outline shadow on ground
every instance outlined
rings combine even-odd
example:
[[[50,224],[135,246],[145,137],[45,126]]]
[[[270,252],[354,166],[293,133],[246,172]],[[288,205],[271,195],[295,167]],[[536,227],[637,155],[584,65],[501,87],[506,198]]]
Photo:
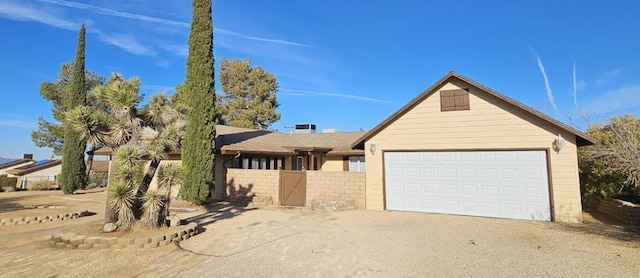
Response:
[[[204,231],[204,227],[210,224],[220,220],[227,219],[237,216],[245,212],[256,209],[257,208],[245,208],[244,206],[238,205],[224,201],[226,202],[213,202],[205,204],[206,212],[202,214],[189,218],[183,219],[183,222],[189,223],[190,222],[196,222]]]
[[[591,234],[609,238],[622,241],[640,243],[640,226],[625,225],[622,223],[603,214],[596,211],[588,211],[588,214],[594,219],[586,218],[582,224],[557,223],[560,225],[552,225],[554,228],[577,233],[586,234]]]

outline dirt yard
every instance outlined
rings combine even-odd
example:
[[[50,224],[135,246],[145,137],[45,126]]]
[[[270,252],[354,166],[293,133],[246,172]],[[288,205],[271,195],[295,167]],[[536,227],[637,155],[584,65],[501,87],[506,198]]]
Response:
[[[0,219],[6,213],[15,213],[5,211],[5,204],[48,203],[75,209],[80,208],[96,212],[96,215],[59,222],[26,225],[13,229],[0,226],[0,277],[197,277],[201,276],[248,277],[340,277],[348,276],[400,277],[449,276],[502,277],[524,276],[561,277],[640,277],[640,236],[629,227],[603,224],[600,215],[587,215],[588,224],[563,224],[417,213],[364,211],[328,212],[314,212],[296,209],[274,208],[249,210],[238,207],[214,206],[205,211],[183,213],[182,217],[199,223],[206,228],[205,232],[180,244],[151,249],[61,250],[49,248],[45,241],[50,233],[70,227],[101,223],[104,209],[104,192],[65,196],[58,192],[19,192],[0,195]]]

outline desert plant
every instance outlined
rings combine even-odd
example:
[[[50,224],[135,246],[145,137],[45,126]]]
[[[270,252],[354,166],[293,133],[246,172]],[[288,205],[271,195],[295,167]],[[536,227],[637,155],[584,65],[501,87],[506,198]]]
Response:
[[[15,191],[15,187],[16,189],[18,179],[15,177],[7,177],[7,175],[5,173],[4,175],[0,175],[0,188],[10,188],[10,187],[14,189],[13,191]],[[5,190],[3,191],[7,191],[9,190]]]
[[[165,166],[161,168],[158,174],[159,182],[159,187],[165,191],[165,197],[164,216],[167,217],[169,216],[170,203],[171,195],[173,188],[182,184],[183,173],[183,169],[181,165],[171,164],[172,165]]]
[[[133,209],[135,198],[135,188],[130,184],[124,181],[120,180],[110,186],[108,190],[109,200],[109,204],[116,214],[117,214],[118,218],[117,224],[124,227],[126,230],[132,227],[135,220]]]
[[[165,219],[164,215],[160,215],[165,205],[165,193],[160,190],[148,190],[143,198],[144,201],[143,206],[144,213],[142,219],[142,221],[147,228],[155,229],[159,227],[161,222]]]
[[[58,186],[56,184],[54,181],[44,180],[42,181],[34,182],[30,184],[27,186],[27,190],[32,191],[44,191],[54,189]]]

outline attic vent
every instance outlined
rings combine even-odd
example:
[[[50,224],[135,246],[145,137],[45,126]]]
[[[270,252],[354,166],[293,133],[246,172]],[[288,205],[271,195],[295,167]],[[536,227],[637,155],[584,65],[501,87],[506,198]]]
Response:
[[[466,110],[470,110],[469,95],[468,88],[467,90],[463,89],[459,89],[457,90],[444,90],[440,91],[441,111],[453,111]]]

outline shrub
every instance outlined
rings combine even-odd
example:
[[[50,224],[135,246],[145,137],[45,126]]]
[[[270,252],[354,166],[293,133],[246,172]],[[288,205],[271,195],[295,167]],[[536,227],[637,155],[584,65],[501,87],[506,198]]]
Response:
[[[42,181],[34,182],[27,186],[27,190],[32,191],[43,191],[55,189],[57,188],[57,184],[53,181],[46,180]]]
[[[90,173],[88,183],[86,189],[89,189],[99,187],[104,187],[107,185],[108,173]]]
[[[5,191],[15,191],[15,190],[17,183],[17,178],[15,177],[7,177],[7,175],[0,175],[0,188],[2,188],[4,192]],[[12,190],[8,188],[12,188],[14,190]]]

